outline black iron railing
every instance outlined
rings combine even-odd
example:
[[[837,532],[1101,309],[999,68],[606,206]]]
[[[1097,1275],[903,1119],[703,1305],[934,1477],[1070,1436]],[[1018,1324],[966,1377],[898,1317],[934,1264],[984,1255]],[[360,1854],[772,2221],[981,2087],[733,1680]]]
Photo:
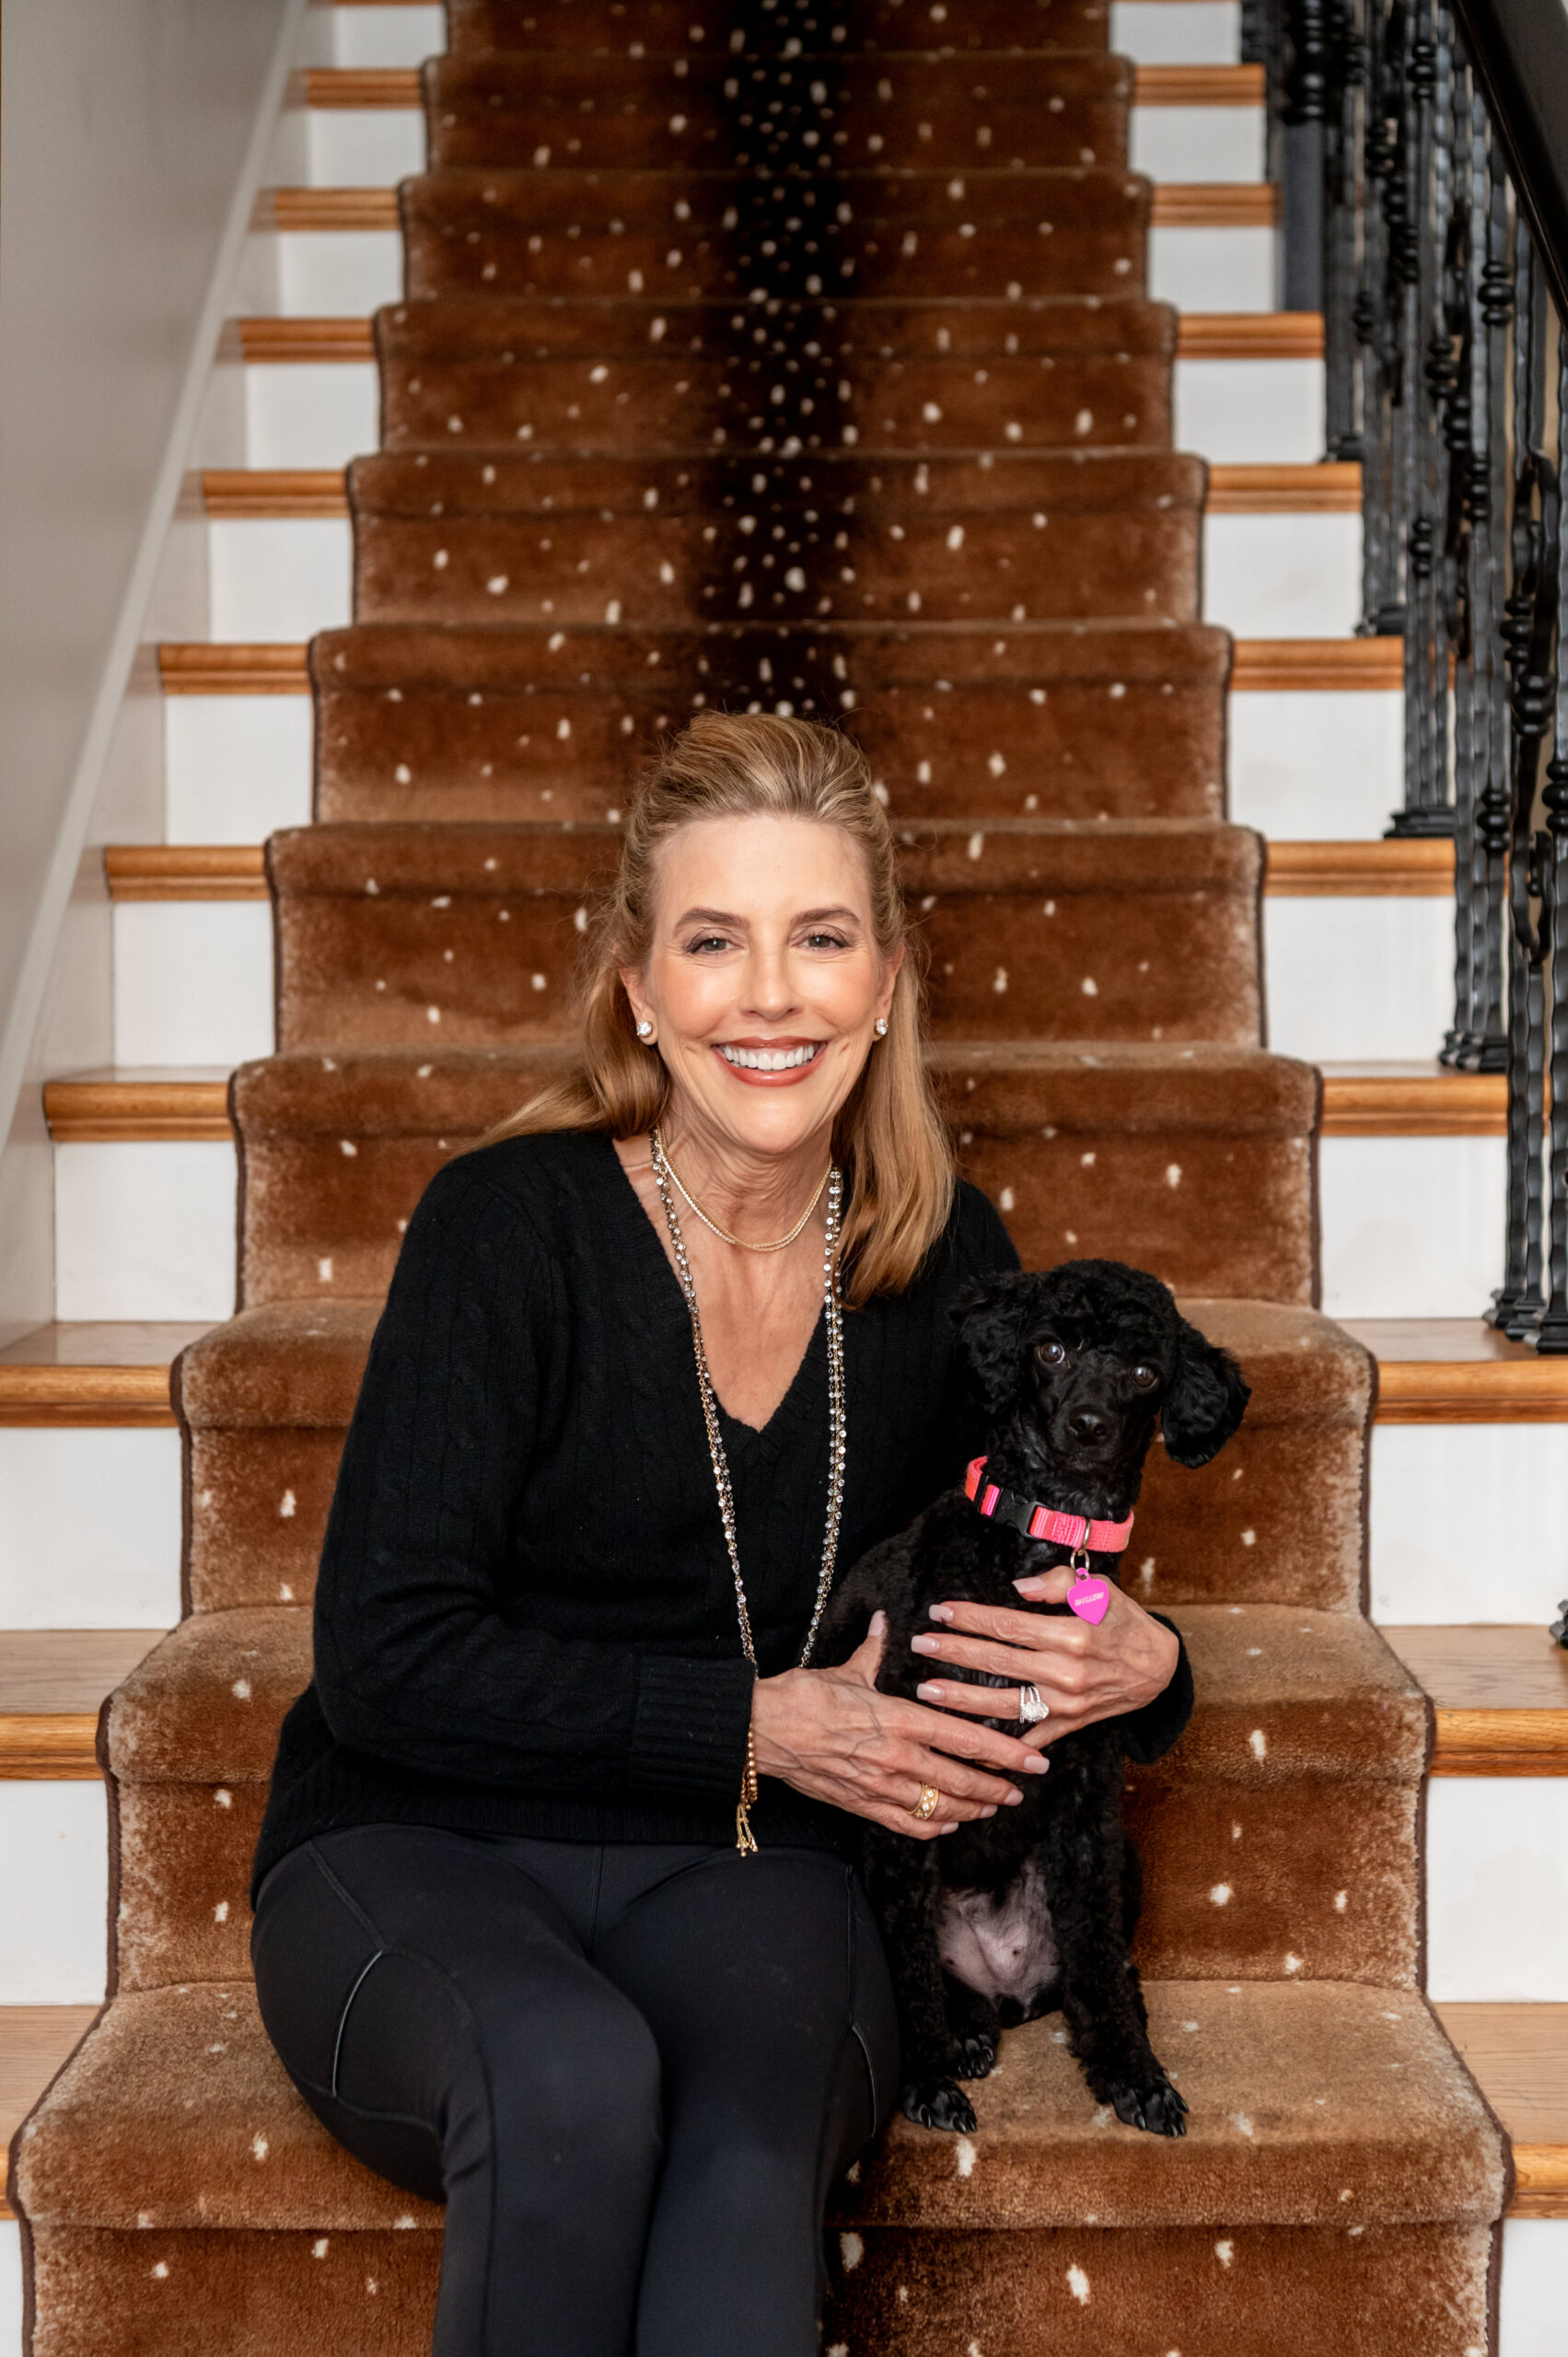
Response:
[[[1439,1055],[1450,1067],[1507,1074],[1507,1215],[1504,1282],[1487,1313],[1493,1325],[1546,1353],[1568,1353],[1568,635],[1559,647],[1558,613],[1568,615],[1568,538],[1560,528],[1560,485],[1568,476],[1568,14],[1557,0],[1243,0],[1243,49],[1269,73],[1271,168],[1283,188],[1283,303],[1324,313],[1327,457],[1360,459],[1363,472],[1363,632],[1403,640],[1404,783],[1389,833],[1455,839],[1455,1011]]]

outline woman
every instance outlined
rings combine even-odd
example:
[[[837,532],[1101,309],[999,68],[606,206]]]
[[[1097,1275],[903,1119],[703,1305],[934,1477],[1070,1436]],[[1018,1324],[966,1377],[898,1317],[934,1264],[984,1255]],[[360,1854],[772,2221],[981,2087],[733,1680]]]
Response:
[[[1019,1742],[979,1723],[998,1701],[935,1682],[943,1710],[877,1694],[880,1627],[843,1668],[811,1666],[810,1640],[830,1579],[956,1478],[978,1444],[953,1352],[947,1304],[970,1274],[1016,1261],[991,1204],[953,1179],[947,1139],[928,1089],[891,835],[858,749],[833,731],[784,719],[703,714],[668,752],[632,808],[619,880],[599,923],[587,993],[581,1071],[435,1178],[410,1225],[343,1456],[317,1593],[314,1682],[286,1720],[257,1863],[256,1972],[265,2026],[305,2098],[348,2149],[394,2182],[448,2203],[436,2342],[438,2357],[804,2357],[817,2346],[824,2196],[897,2099],[896,2027],[879,1942],[850,1860],[856,1816],[924,1840],[1016,1801],[1053,1736],[1094,1719],[1129,1713],[1128,1747],[1152,1758],[1181,1731],[1189,1688],[1175,1633],[1121,1596],[1101,1627],[963,1606],[932,1650],[1039,1686],[1051,1716]]]

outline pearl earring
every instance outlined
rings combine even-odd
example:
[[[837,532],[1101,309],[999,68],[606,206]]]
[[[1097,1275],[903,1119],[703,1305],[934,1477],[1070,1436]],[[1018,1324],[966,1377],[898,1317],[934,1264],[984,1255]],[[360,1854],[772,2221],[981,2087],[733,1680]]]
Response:
[[[877,1018],[875,1025],[876,1035],[879,1039],[885,1038],[889,1028],[889,1024],[887,1018]]]
[[[652,1037],[654,1027],[652,1021],[648,1018],[645,1017],[637,1023],[637,1035],[640,1039],[646,1040]]]

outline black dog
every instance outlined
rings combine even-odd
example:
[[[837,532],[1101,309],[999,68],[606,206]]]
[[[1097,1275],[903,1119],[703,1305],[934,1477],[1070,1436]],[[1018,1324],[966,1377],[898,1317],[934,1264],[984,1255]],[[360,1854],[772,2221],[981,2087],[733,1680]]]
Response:
[[[1029,1501],[1069,1515],[1120,1522],[1131,1515],[1157,1417],[1168,1455],[1187,1468],[1206,1464],[1238,1428],[1249,1392],[1234,1361],[1180,1317],[1167,1287],[1151,1276],[1114,1261],[1075,1260],[1042,1274],[1009,1273],[968,1286],[953,1313],[986,1410],[990,1436],[979,1504],[994,1485],[1003,1493],[989,1519],[961,1488],[944,1493],[907,1530],[866,1554],[834,1595],[819,1658],[840,1662],[863,1641],[874,1609],[889,1616],[879,1689],[913,1699],[917,1683],[933,1675],[1002,1686],[1002,1678],[935,1664],[909,1650],[912,1636],[930,1630],[929,1606],[949,1598],[1021,1608],[1013,1582],[1070,1559],[1070,1547],[1026,1536]],[[1024,1800],[926,1843],[865,1825],[863,1865],[889,1958],[901,2019],[905,2115],[925,2125],[967,2131],[976,2117],[956,2081],[986,2076],[995,2061],[999,2028],[1060,2007],[1090,2090],[1126,2123],[1169,2136],[1184,2135],[1184,2104],[1154,2056],[1129,1942],[1138,1909],[1138,1863],[1120,1822],[1125,1757],[1114,1721],[1070,1732],[1049,1747],[1050,1774],[1022,1778]],[[1094,1573],[1114,1580],[1120,1556],[1098,1551],[1086,1560]]]

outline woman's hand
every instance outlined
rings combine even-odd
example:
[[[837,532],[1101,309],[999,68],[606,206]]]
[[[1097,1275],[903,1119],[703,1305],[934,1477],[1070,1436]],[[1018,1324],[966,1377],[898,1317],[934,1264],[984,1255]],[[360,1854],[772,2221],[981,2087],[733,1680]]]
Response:
[[[930,1608],[935,1629],[912,1640],[912,1650],[939,1665],[981,1670],[1037,1689],[1050,1714],[1040,1729],[1047,1741],[1102,1719],[1139,1710],[1164,1691],[1177,1667],[1180,1647],[1175,1635],[1111,1583],[1109,1608],[1098,1627],[1077,1619],[954,1601]],[[949,1711],[995,1716],[1013,1715],[1016,1696],[935,1674],[916,1689],[922,1700]],[[1069,1565],[1016,1582],[1019,1595],[1032,1602],[1061,1604],[1076,1581]]]
[[[777,1777],[797,1790],[911,1838],[924,1840],[1021,1800],[1021,1789],[1008,1779],[1046,1772],[1048,1763],[1039,1754],[1043,1729],[1020,1741],[877,1690],[875,1682],[886,1640],[886,1615],[877,1612],[860,1649],[839,1668],[794,1670],[757,1683],[752,1724],[759,1774]],[[935,1786],[941,1797],[931,1817],[923,1820],[911,1815],[926,1785]]]

